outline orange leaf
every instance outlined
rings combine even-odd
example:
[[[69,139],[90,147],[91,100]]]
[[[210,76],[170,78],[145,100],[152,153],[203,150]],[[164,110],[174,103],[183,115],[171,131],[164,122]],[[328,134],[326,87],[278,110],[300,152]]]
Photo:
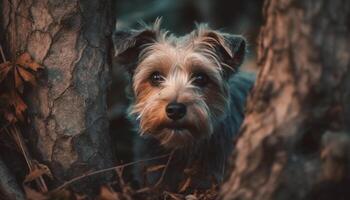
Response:
[[[3,70],[3,68],[9,67],[11,64],[8,60],[7,62],[1,63],[0,66],[0,70]]]
[[[196,195],[190,194],[189,195],[186,195],[186,197],[185,198],[186,200],[196,200],[199,199],[199,198],[196,197]],[[207,199],[207,198],[204,198]],[[204,196],[204,197],[206,197]],[[200,199],[202,199],[200,198]],[[211,199],[211,198],[210,198]],[[215,199],[216,199],[216,198]]]
[[[180,187],[179,192],[181,193],[186,191],[189,187],[192,181],[191,177],[189,177],[185,180],[186,181],[181,184],[180,183]]]
[[[147,171],[147,173],[151,172],[158,171],[166,167],[166,165],[155,165],[157,166],[152,166],[148,167],[146,171]]]
[[[40,163],[35,160],[32,160],[33,167],[34,169],[26,176],[24,181],[22,182],[25,183],[30,182],[36,179],[42,177],[40,176],[46,175],[52,179],[53,177],[51,172],[49,168],[45,165]]]
[[[31,187],[25,186],[24,185],[24,189],[26,196],[26,198],[29,200],[47,200],[48,198],[43,194],[35,190],[30,188]]]
[[[7,63],[1,63],[0,66],[0,82],[1,82],[6,78],[8,73],[12,68],[11,67],[11,63],[9,62],[5,62]]]
[[[185,198],[182,196],[182,195],[169,192],[166,192],[166,196],[167,194],[171,199],[176,200],[181,200]]]
[[[100,193],[100,197],[98,197],[102,200],[118,200],[121,198],[118,198],[118,194],[111,188],[110,187],[102,186],[101,189]]]
[[[11,106],[12,104],[10,102],[11,97],[7,93],[3,93],[5,94],[0,95],[0,114],[10,123],[15,123],[17,121],[16,117],[12,111],[11,110]]]
[[[75,200],[85,200],[89,198],[85,195],[83,194],[76,194],[75,192],[74,197],[75,195]]]
[[[42,68],[42,66],[34,61],[30,55],[30,54],[26,52],[22,54],[17,58],[16,63],[17,64],[25,68],[29,68],[35,71],[36,71],[40,68]]]
[[[10,101],[11,101],[10,103],[14,106],[15,110],[16,116],[19,120],[24,121],[23,112],[27,109],[27,105],[25,103],[18,94],[14,91],[11,92],[11,97]]]
[[[17,122],[17,119],[13,113],[8,111],[9,110],[6,110],[2,113],[4,113],[4,117],[9,123],[13,123]]]
[[[53,200],[78,200],[78,198],[74,198],[75,195],[76,197],[76,195],[72,193],[72,191],[65,189],[52,193],[50,193],[50,195],[48,199]],[[83,199],[85,200],[88,198]]]
[[[21,88],[23,85],[23,80],[22,80],[18,71],[17,68],[15,68],[14,73],[15,87],[16,88],[21,89]]]
[[[35,169],[31,171],[25,178],[24,183],[30,182],[40,177],[46,173],[45,170],[41,169]]]
[[[31,74],[31,73],[24,69],[20,67],[17,68],[17,69],[20,75],[23,79],[24,81],[29,82],[34,86],[36,85],[36,83],[34,75]]]
[[[146,187],[142,188],[136,191],[138,193],[143,193],[148,192],[152,190],[150,187]]]

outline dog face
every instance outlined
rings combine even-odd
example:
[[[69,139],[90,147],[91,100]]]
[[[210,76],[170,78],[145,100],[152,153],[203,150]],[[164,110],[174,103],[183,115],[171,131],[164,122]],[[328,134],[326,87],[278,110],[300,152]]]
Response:
[[[133,100],[129,114],[139,123],[139,131],[141,135],[150,135],[156,138],[165,148],[181,148],[203,138],[210,137],[217,122],[225,116],[230,101],[229,96],[228,79],[237,69],[242,62],[245,51],[245,41],[242,37],[213,31],[202,25],[188,35],[178,38],[168,34],[159,28],[159,21],[152,26],[136,31],[118,31],[113,35],[117,61],[126,66],[132,77]]]

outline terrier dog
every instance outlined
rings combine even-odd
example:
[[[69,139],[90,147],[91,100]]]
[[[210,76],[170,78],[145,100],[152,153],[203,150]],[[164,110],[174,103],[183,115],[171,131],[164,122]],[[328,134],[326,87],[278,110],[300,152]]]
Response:
[[[194,31],[182,37],[177,37],[160,28],[160,20],[157,20],[153,25],[144,27],[139,30],[132,30],[128,31],[118,30],[114,33],[113,38],[117,62],[126,67],[131,76],[131,105],[129,109],[129,116],[135,124],[138,134],[135,145],[135,159],[145,159],[171,152],[171,158],[166,158],[146,163],[146,167],[154,166],[165,167],[164,171],[152,172],[146,176],[146,181],[150,184],[159,183],[167,189],[174,191],[179,190],[186,180],[191,188],[204,189],[221,182],[225,173],[225,167],[233,149],[233,141],[243,120],[245,100],[254,82],[254,75],[243,73],[238,71],[246,52],[246,42],[243,37],[209,29],[206,25],[198,25]],[[140,166],[136,170],[136,178],[140,180],[144,177]]]

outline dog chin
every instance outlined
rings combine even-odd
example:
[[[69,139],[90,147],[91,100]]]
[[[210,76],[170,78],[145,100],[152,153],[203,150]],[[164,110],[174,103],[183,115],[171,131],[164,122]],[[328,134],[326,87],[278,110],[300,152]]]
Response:
[[[175,149],[182,148],[186,146],[191,145],[194,141],[194,137],[190,130],[186,128],[174,127],[165,127],[167,128],[163,128],[160,130],[154,135],[159,141],[162,146],[169,149]]]

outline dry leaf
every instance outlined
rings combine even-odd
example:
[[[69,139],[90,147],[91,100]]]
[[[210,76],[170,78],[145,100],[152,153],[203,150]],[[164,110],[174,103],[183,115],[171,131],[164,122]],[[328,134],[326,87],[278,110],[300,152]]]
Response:
[[[13,73],[14,78],[15,88],[20,89],[20,91],[23,86],[24,81],[25,82],[29,82],[30,84],[35,85],[36,81],[35,80],[35,76],[33,75],[33,71],[35,72],[36,71],[43,68],[42,66],[34,61],[28,53],[24,53],[19,56],[15,62],[16,63],[7,62],[0,64],[0,83],[8,77],[10,72]]]
[[[21,78],[17,68],[14,68],[14,76],[15,84],[15,88],[19,89],[22,94],[23,91],[23,82],[22,78]]]
[[[6,63],[1,63],[0,66],[0,83],[6,78],[8,74],[11,69],[11,63],[9,62],[4,62]]]
[[[1,110],[0,112],[3,113],[4,117],[9,123],[13,123],[17,122],[17,119],[15,115],[11,112],[7,110]]]
[[[65,189],[63,190],[58,191],[60,192],[50,193],[48,194],[49,198],[47,199],[54,200],[69,200],[73,199],[77,200],[79,199],[75,198],[76,196],[72,191]]]
[[[22,77],[24,81],[29,82],[34,86],[36,85],[36,83],[34,75],[24,69],[19,67],[20,68],[17,68],[18,71],[21,77],[21,79]]]
[[[16,122],[17,120],[24,121],[24,117],[23,113],[27,108],[27,106],[19,94],[23,93],[25,83],[28,83],[35,87],[36,83],[36,79],[33,73],[43,67],[37,63],[31,58],[30,54],[25,52],[18,57],[14,63],[9,62],[1,63],[0,66],[0,84],[7,83],[3,85],[0,85],[5,90],[2,90],[3,94],[6,98],[6,106],[0,105],[1,112],[4,118],[9,122]]]
[[[141,193],[148,192],[152,190],[150,187],[146,187],[142,188],[136,191],[136,193]]]
[[[43,194],[35,190],[30,188],[30,187],[24,185],[25,195],[26,193],[26,198],[29,200],[47,200],[48,198]]]
[[[38,69],[42,69],[43,67],[39,64],[34,61],[31,57],[29,53],[26,52],[22,54],[17,58],[16,63],[16,64],[22,66],[20,67],[29,68],[32,70],[37,71]]]
[[[36,85],[36,81],[34,76],[28,69],[35,71],[36,71],[43,68],[42,66],[34,61],[29,54],[30,53],[25,52],[18,57],[14,66],[15,72],[15,82],[16,88],[18,88],[23,85],[23,81],[31,83],[34,87]]]
[[[18,118],[20,121],[24,121],[24,117],[23,113],[27,108],[27,106],[20,96],[16,91],[11,91],[8,93],[6,93],[0,96],[1,102],[1,109],[0,107],[1,113],[6,120],[11,123],[17,121]]]
[[[45,175],[46,175],[50,178],[53,179],[53,175],[52,175],[51,171],[48,166],[38,162],[37,160],[32,160],[32,163],[35,168],[39,168],[45,171],[46,172]]]
[[[81,194],[76,194],[75,192],[74,197],[75,195],[75,200],[85,200],[89,198],[85,195]]]
[[[13,90],[10,94],[10,104],[14,106],[15,110],[16,117],[21,121],[25,121],[24,120],[23,112],[27,109],[27,106],[20,96],[14,91]]]
[[[46,175],[52,179],[53,177],[51,172],[49,168],[45,165],[40,163],[35,160],[32,161],[33,169],[25,178],[24,183],[30,182],[44,175]]]
[[[1,95],[0,96],[0,112],[7,121],[9,123],[15,123],[17,120],[16,116],[14,114],[11,110],[11,105],[13,104],[10,104],[9,96],[7,94],[3,94]]]
[[[151,166],[146,169],[147,173],[154,172],[154,171],[158,171],[165,168],[167,166],[165,165],[158,165],[154,166]]]
[[[111,188],[106,186],[102,186],[101,189],[99,199],[102,200],[119,200],[118,194]]]
[[[191,177],[188,177],[184,182],[180,184],[180,187],[179,192],[181,193],[186,191],[186,189],[188,189],[192,181]]]
[[[35,169],[31,171],[25,178],[24,183],[30,182],[44,175],[45,173],[46,175],[46,171],[43,169]]]
[[[181,195],[169,192],[166,192],[164,193],[172,199],[175,200],[182,200],[183,198],[183,196]]]
[[[198,200],[198,199],[195,195],[191,194],[189,196],[188,194],[185,198],[185,200]]]

